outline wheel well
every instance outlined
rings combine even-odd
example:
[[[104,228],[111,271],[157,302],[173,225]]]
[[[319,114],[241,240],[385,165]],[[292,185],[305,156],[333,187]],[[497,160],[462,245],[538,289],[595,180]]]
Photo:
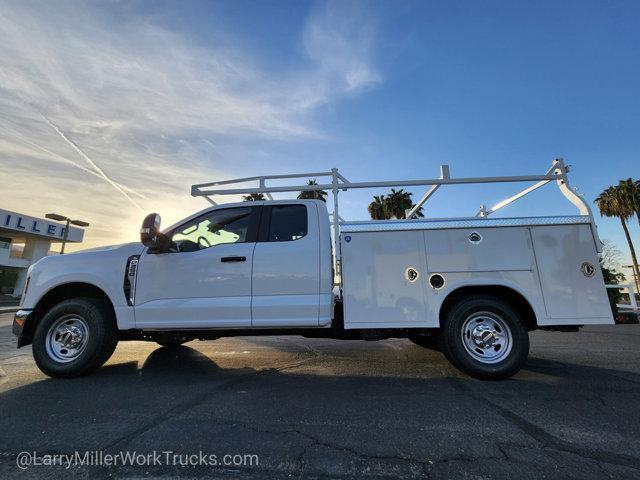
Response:
[[[538,327],[535,313],[529,302],[517,291],[505,286],[497,285],[482,285],[480,286],[469,286],[461,287],[449,293],[441,305],[439,318],[442,325],[448,311],[458,300],[468,295],[477,294],[482,294],[491,295],[505,300],[514,308],[515,308],[522,317],[528,330],[534,330]]]
[[[88,283],[76,282],[58,285],[47,292],[38,302],[23,329],[23,336],[25,341],[21,342],[23,346],[31,343],[37,322],[51,308],[55,305],[65,300],[73,298],[94,298],[102,300],[108,306],[111,318],[115,321],[115,310],[109,297],[103,290],[96,286]]]

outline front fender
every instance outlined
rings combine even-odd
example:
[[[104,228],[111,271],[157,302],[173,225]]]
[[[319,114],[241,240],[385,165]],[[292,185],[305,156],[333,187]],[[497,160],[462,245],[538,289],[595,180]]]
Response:
[[[21,308],[26,310],[35,309],[44,297],[55,288],[62,288],[68,284],[85,284],[98,288],[107,296],[114,308],[119,329],[133,328],[135,324],[132,307],[127,304],[124,291],[124,280],[127,259],[132,255],[140,254],[144,248],[141,244],[130,244],[122,246],[99,250],[75,253],[62,256],[46,257],[35,264],[29,273],[27,290],[21,303]]]

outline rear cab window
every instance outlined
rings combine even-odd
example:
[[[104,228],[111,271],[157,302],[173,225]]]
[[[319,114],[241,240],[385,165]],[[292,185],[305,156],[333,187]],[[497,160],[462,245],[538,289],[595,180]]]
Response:
[[[296,241],[306,236],[308,232],[308,227],[307,206],[300,204],[294,204],[292,205],[273,205],[268,207],[269,212],[265,215],[263,211],[262,240],[260,241],[273,242]]]

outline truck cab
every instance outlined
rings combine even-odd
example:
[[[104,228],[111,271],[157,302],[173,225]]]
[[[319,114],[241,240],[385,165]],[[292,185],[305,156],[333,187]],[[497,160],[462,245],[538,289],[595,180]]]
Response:
[[[330,325],[332,315],[332,282],[328,216],[324,202],[316,200],[249,202],[215,207],[199,213],[169,228],[160,244],[148,247],[140,254],[131,284],[135,284],[135,291],[129,300],[134,305],[135,327],[143,329],[172,329],[314,327]]]

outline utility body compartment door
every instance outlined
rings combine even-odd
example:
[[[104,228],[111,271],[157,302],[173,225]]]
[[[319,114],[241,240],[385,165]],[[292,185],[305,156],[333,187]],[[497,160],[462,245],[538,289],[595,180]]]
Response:
[[[390,231],[388,232],[358,232],[341,234],[342,268],[342,277],[344,292],[344,316],[345,328],[407,328],[424,326],[427,320],[426,296],[427,270],[423,231]]]
[[[594,242],[594,238],[589,225],[537,226],[531,228],[531,232],[546,312],[549,320],[560,320],[558,324],[614,323]]]

